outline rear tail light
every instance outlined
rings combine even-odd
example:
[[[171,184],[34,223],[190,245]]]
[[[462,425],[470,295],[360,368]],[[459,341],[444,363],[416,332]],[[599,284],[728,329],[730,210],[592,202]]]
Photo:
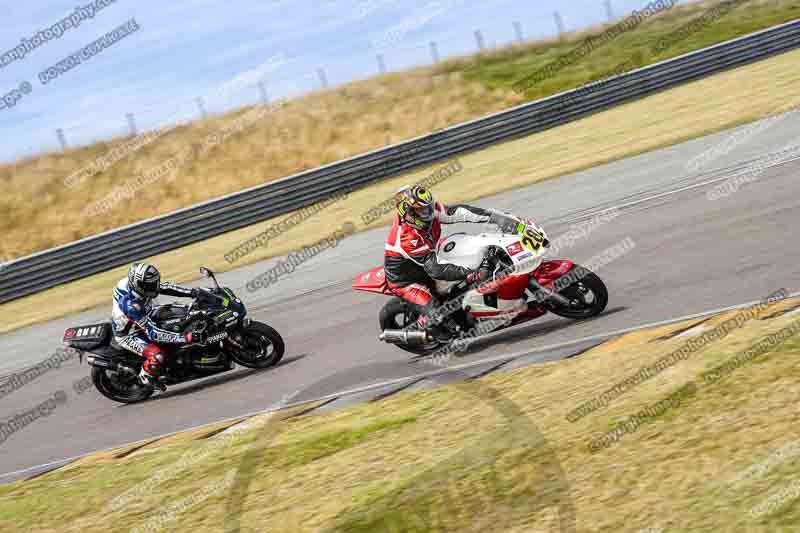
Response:
[[[64,336],[62,342],[65,346],[69,346],[70,345],[70,341],[74,336],[75,338],[77,331],[73,328],[69,328],[71,329],[67,329],[64,333]]]

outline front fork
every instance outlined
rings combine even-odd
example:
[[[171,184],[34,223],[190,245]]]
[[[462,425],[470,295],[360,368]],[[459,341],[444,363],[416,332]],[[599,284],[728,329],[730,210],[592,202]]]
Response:
[[[534,276],[531,276],[529,282],[529,286],[535,297],[541,294],[547,295],[538,303],[543,303],[549,300],[552,300],[565,307],[572,307],[572,301],[563,296],[540,284],[538,282]]]

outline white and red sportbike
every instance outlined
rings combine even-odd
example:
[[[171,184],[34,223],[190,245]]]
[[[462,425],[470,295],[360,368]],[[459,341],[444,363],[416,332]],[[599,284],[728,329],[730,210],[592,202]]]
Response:
[[[435,314],[455,329],[452,340],[448,342],[437,340],[416,325],[419,317],[413,306],[394,294],[387,284],[383,266],[358,275],[353,283],[353,289],[393,296],[379,312],[380,340],[396,345],[403,350],[422,355],[433,353],[460,338],[480,336],[481,332],[496,331],[536,319],[550,312],[563,317],[580,320],[596,316],[604,310],[609,299],[605,283],[594,273],[568,260],[545,259],[551,245],[545,231],[532,220],[509,217],[513,222],[507,232],[473,234],[457,233],[440,239],[436,247],[438,261],[476,270],[487,257],[493,266],[493,278],[475,287],[468,287],[465,282],[437,282],[431,288],[441,303]]]

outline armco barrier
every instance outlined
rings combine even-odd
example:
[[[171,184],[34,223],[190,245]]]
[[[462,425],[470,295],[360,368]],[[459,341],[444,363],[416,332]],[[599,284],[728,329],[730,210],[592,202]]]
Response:
[[[467,152],[548,129],[635,99],[724,70],[753,62],[800,46],[800,19],[556,95],[365,154],[301,173],[165,215],[21,258],[6,265],[0,271],[0,304],[42,290],[212,237],[311,205],[335,193],[353,189]]]

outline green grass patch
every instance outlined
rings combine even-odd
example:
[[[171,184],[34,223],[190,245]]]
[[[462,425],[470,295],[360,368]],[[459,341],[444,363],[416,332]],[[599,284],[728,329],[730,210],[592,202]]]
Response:
[[[395,429],[416,422],[417,417],[404,417],[397,419],[379,420],[357,428],[339,430],[323,433],[303,442],[284,445],[270,450],[270,455],[274,454],[274,464],[289,467],[304,465],[329,456],[341,451],[352,447],[362,442],[377,432]]]
[[[381,490],[379,487],[367,487],[354,494],[353,500],[357,504],[348,508],[334,519],[334,525],[325,531],[346,533],[368,533],[376,531],[443,531],[462,532],[503,531],[516,526],[546,519],[547,511],[566,503],[567,494],[555,479],[549,481],[539,472],[526,466],[543,462],[542,451],[522,442],[512,445],[502,440],[473,446],[467,453],[461,453],[428,470],[411,476],[398,485]]]
[[[655,50],[659,41],[699,17],[720,2],[706,2],[674,7],[611,40],[576,62],[562,69],[554,76],[533,85],[524,93],[527,99],[534,100],[632,70],[773,26],[800,18],[800,4],[792,1],[765,1],[746,0],[736,8],[697,31],[691,33],[664,51]],[[467,80],[480,82],[492,89],[513,89],[514,84],[573,51],[586,39],[600,35],[610,26],[604,26],[590,31],[570,34],[564,39],[515,46],[492,52],[461,58],[446,62],[438,68],[443,72],[462,72]]]

